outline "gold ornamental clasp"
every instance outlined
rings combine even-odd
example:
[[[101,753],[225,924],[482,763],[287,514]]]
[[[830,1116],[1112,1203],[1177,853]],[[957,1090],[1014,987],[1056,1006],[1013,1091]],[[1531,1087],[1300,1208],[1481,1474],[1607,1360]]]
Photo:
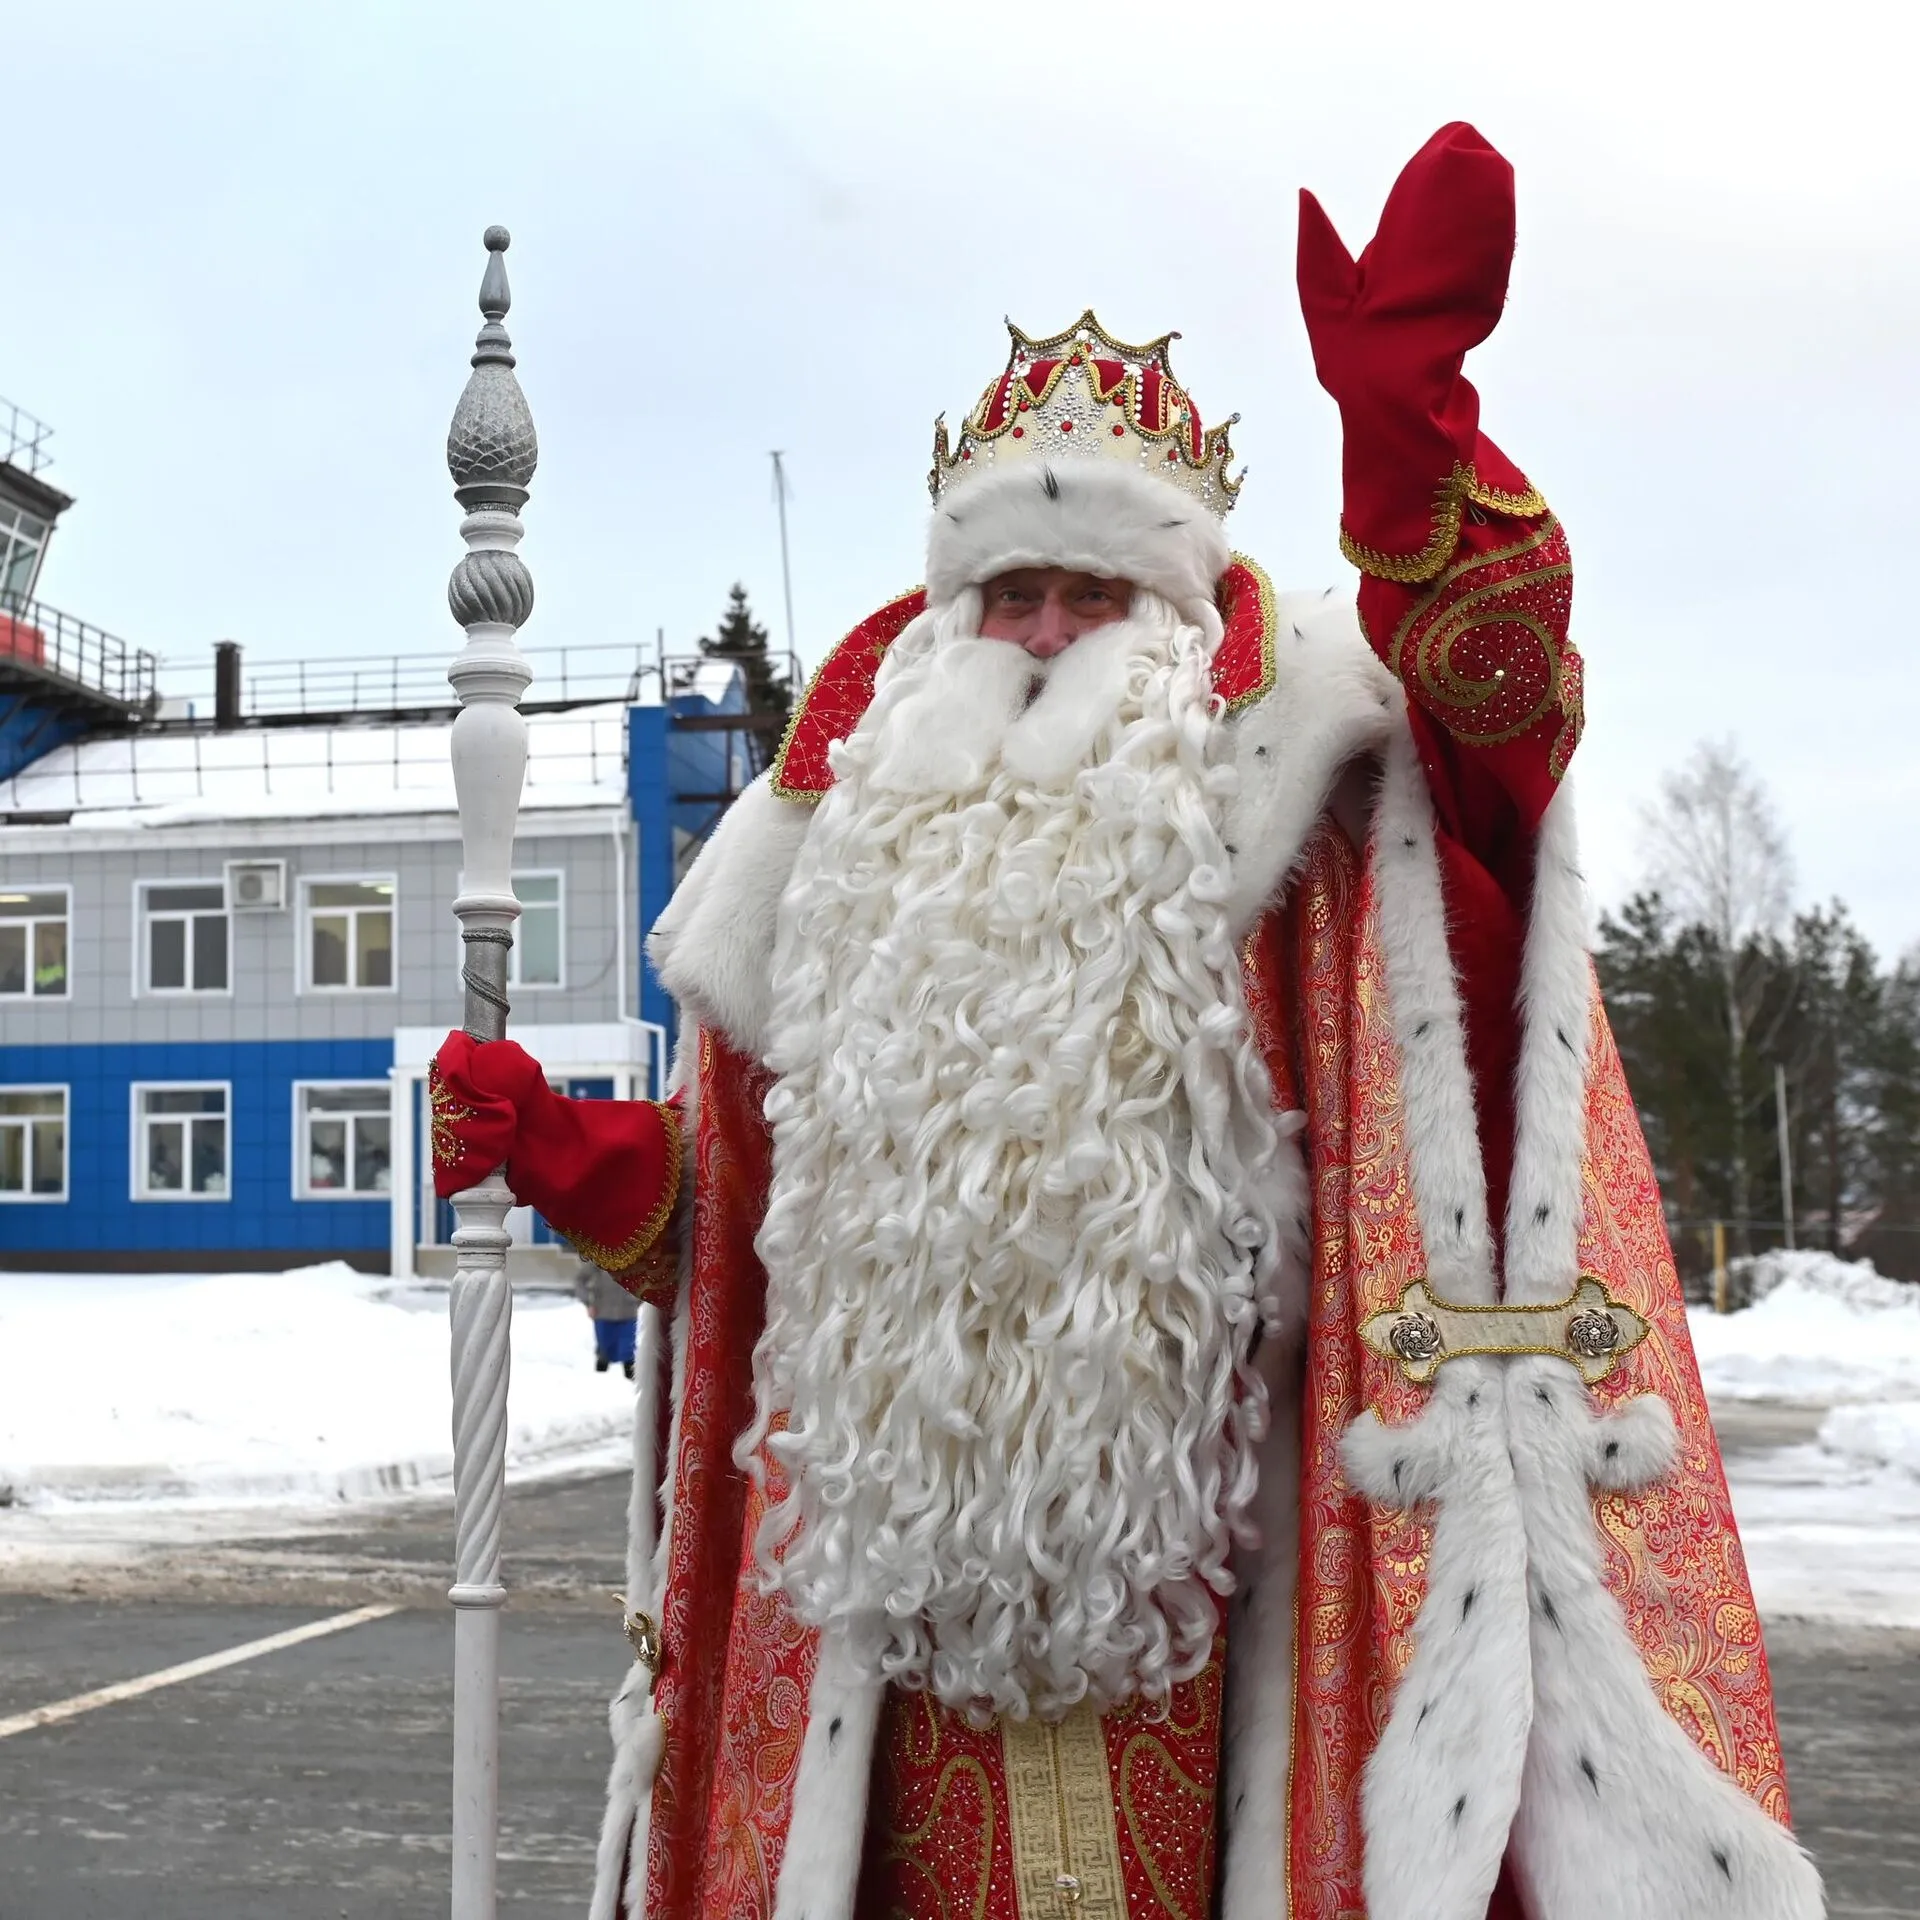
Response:
[[[649,1613],[639,1610],[627,1612],[625,1595],[616,1593],[612,1596],[623,1612],[622,1627],[633,1648],[636,1660],[645,1667],[651,1675],[657,1677],[663,1653],[663,1642],[659,1625]]]
[[[1602,1280],[1588,1274],[1565,1300],[1538,1306],[1462,1306],[1438,1298],[1424,1280],[1410,1283],[1395,1306],[1371,1315],[1359,1328],[1361,1340],[1373,1351],[1398,1366],[1410,1382],[1426,1385],[1447,1360],[1468,1355],[1544,1355],[1567,1360],[1590,1385],[1606,1377],[1621,1359],[1648,1336],[1649,1322],[1634,1309],[1610,1297]]]

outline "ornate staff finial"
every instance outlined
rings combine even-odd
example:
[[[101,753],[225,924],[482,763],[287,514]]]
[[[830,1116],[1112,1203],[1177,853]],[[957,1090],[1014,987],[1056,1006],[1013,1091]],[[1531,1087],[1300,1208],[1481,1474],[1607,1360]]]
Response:
[[[467,639],[448,671],[462,707],[452,727],[451,749],[465,863],[454,905],[467,957],[462,971],[466,1032],[479,1041],[504,1038],[509,1007],[506,986],[513,926],[520,909],[511,884],[513,836],[526,765],[526,724],[516,705],[533,677],[515,637],[534,607],[532,579],[515,551],[523,532],[519,515],[538,461],[537,439],[503,321],[511,301],[504,261],[509,234],[497,225],[485,231],[488,260],[478,300],[484,319],[447,439],[447,463],[464,516],[460,530],[468,549],[449,581],[449,604]],[[454,1198],[456,1267],[451,1294],[456,1557],[455,1725],[452,1908],[454,1920],[494,1920],[497,1837],[500,1562],[511,1306],[505,1221],[514,1197],[499,1170]]]

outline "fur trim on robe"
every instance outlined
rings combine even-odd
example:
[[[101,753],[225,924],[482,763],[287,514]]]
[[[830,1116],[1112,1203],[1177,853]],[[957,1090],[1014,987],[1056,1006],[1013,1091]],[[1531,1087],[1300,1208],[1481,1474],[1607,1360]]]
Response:
[[[1442,1367],[1420,1415],[1392,1428],[1366,1413],[1348,1431],[1342,1453],[1351,1483],[1375,1503],[1397,1510],[1428,1500],[1437,1512],[1415,1650],[1366,1771],[1363,1804],[1369,1920],[1480,1920],[1510,1845],[1534,1920],[1816,1920],[1825,1911],[1817,1874],[1796,1842],[1689,1740],[1658,1699],[1618,1603],[1604,1586],[1591,1490],[1650,1486],[1674,1464],[1674,1414],[1660,1396],[1642,1393],[1607,1415],[1563,1364],[1547,1358],[1462,1357]],[[1373,838],[1389,996],[1401,1054],[1410,1166],[1429,1271],[1443,1296],[1469,1306],[1494,1300],[1492,1256],[1458,997],[1446,951],[1431,808],[1408,733],[1398,730],[1387,755]],[[1564,1300],[1576,1282],[1592,978],[1569,795],[1560,796],[1542,826],[1536,891],[1523,960],[1517,1139],[1509,1225],[1508,1296],[1521,1304]]]

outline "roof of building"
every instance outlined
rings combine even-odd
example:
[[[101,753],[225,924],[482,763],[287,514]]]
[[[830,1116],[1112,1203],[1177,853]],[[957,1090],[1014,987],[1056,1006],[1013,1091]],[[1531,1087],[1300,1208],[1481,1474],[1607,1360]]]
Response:
[[[29,816],[107,829],[336,816],[453,813],[457,806],[449,749],[451,718],[395,724],[358,720],[308,726],[154,729],[90,738],[57,748],[0,783],[0,815]],[[626,791],[626,715],[629,704],[657,704],[657,699],[615,702],[527,716],[528,756],[522,810],[594,808],[624,804]]]

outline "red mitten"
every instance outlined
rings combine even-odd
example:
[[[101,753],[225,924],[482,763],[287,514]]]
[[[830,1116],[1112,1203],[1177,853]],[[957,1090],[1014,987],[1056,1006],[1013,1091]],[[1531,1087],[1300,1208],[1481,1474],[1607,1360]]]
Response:
[[[1544,510],[1523,476],[1479,431],[1479,398],[1461,371],[1465,353],[1492,333],[1504,304],[1516,233],[1512,166],[1464,122],[1438,131],[1408,164],[1391,190],[1373,241],[1353,260],[1313,194],[1302,191],[1297,268],[1300,297],[1319,379],[1340,406],[1343,426],[1343,547],[1362,570],[1405,582],[1433,578],[1451,561],[1466,500],[1521,515]]]
[[[1370,643],[1408,689],[1415,734],[1445,828],[1492,865],[1515,820],[1531,834],[1565,771],[1583,725],[1581,660],[1570,642],[1571,564],[1565,535],[1536,491],[1479,428],[1480,398],[1462,371],[1465,354],[1493,331],[1505,299],[1515,239],[1513,169],[1470,125],[1443,127],[1400,173],[1372,242],[1353,260],[1312,194],[1302,193],[1297,269],[1301,301],[1319,378],[1340,407],[1343,431],[1342,552],[1362,573],[1359,610]],[[1518,900],[1527,892],[1525,859],[1503,882]]]
[[[463,1031],[450,1032],[430,1068],[431,1146],[436,1193],[444,1199],[479,1183],[495,1168],[504,1165],[513,1147],[518,1125],[516,1108],[511,1096],[483,1090],[470,1071],[479,1044]]]
[[[539,1063],[512,1041],[476,1043],[463,1033],[453,1033],[435,1058],[433,1080],[435,1182],[438,1193],[448,1198],[505,1160],[507,1181],[518,1201],[535,1207],[584,1256],[619,1278],[639,1267],[660,1237],[677,1196],[682,1154],[681,1121],[676,1103],[570,1099],[553,1092]]]

